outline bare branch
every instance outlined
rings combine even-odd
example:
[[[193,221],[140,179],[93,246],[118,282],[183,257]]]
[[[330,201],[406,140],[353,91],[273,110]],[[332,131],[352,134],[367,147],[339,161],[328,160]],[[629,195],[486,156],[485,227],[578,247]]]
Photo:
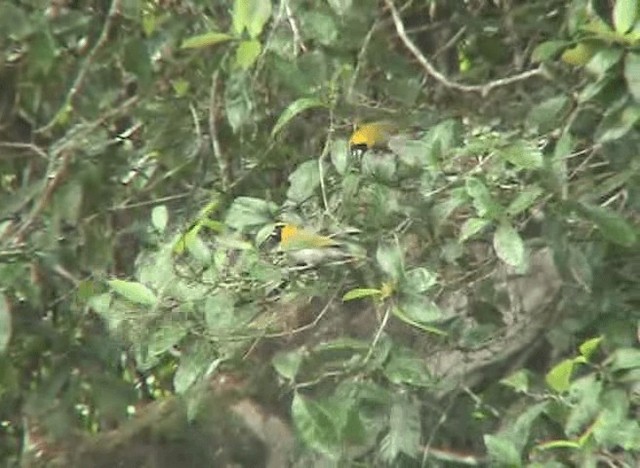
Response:
[[[432,77],[447,88],[454,89],[465,92],[479,92],[482,96],[486,96],[489,92],[496,88],[505,86],[537,76],[543,76],[543,69],[540,67],[507,77],[491,81],[481,85],[468,85],[449,80],[446,76],[439,72],[407,35],[406,30],[398,12],[392,0],[385,0],[385,3],[390,10],[397,34],[405,46],[411,53],[428,75]]]

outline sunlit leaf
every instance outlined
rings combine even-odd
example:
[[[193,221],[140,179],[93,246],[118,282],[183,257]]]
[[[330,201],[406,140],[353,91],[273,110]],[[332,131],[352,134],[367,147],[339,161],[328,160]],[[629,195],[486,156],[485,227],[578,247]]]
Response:
[[[518,232],[508,223],[501,223],[494,234],[493,241],[493,245],[497,255],[503,261],[509,265],[516,267],[520,266],[523,264],[525,257],[524,258],[525,253],[524,244]]]
[[[490,224],[489,220],[482,218],[467,218],[460,228],[459,241],[463,242],[472,237],[481,231]]]
[[[272,4],[271,0],[235,0],[233,12],[233,28],[237,35],[241,35],[245,29],[246,29],[252,39],[257,38],[263,30],[264,26],[271,16],[272,8]]]
[[[565,359],[555,366],[546,374],[545,379],[548,386],[555,391],[560,393],[568,390],[570,386],[570,381],[574,366],[574,361],[571,359]]]
[[[493,465],[498,466],[520,467],[522,463],[520,455],[513,442],[503,437],[488,434],[484,436],[484,440],[488,453]]]
[[[628,32],[634,24],[638,15],[640,6],[637,0],[616,0],[613,10],[613,21],[615,29],[619,34],[624,34]]]
[[[212,46],[224,42],[226,42],[233,39],[233,36],[224,33],[216,32],[210,32],[194,36],[193,36],[184,40],[181,45],[181,49],[185,49],[200,48]]]
[[[545,62],[554,59],[558,55],[560,51],[566,47],[567,43],[566,41],[556,40],[549,40],[551,41],[546,41],[539,44],[535,47],[531,55],[532,61],[537,62]]]
[[[110,287],[117,293],[128,300],[135,303],[145,305],[155,305],[158,300],[154,293],[151,290],[141,283],[128,281],[118,279],[108,280],[107,282]]]
[[[382,293],[381,289],[370,288],[357,288],[351,290],[344,294],[342,300],[346,302],[352,300],[375,296],[375,297],[379,297]]]
[[[603,336],[598,336],[600,337],[593,338],[582,343],[579,347],[580,354],[588,360],[591,358],[598,348],[600,344],[604,338]]]
[[[160,232],[164,232],[168,222],[168,218],[169,214],[166,205],[155,206],[152,211],[151,216],[153,226]]]
[[[256,40],[250,40],[248,41],[242,41],[238,46],[236,50],[236,65],[242,69],[245,70],[249,69],[254,64],[256,60],[259,56],[262,49],[262,46],[260,42]]]
[[[536,169],[542,167],[543,163],[542,154],[538,148],[521,141],[512,144],[498,151],[498,154],[505,159],[521,169]]]
[[[629,92],[632,94],[636,102],[640,103],[640,53],[636,52],[628,52],[625,59],[624,74]]]

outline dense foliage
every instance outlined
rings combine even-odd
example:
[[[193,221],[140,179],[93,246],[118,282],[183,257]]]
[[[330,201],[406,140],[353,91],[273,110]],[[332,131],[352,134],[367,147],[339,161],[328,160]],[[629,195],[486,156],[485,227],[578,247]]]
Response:
[[[0,453],[5,466],[55,466],[210,466],[233,462],[245,466],[314,466],[329,463],[358,466],[637,466],[640,458],[640,214],[640,0],[440,1],[284,1],[2,0],[0,8]],[[343,255],[311,266],[294,261],[273,235],[283,221],[339,240]],[[347,142],[355,121],[390,119],[404,129],[384,150],[352,155]]]

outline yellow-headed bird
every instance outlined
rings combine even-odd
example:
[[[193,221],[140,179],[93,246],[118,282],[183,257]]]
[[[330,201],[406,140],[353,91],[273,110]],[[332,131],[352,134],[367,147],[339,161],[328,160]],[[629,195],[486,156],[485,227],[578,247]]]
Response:
[[[399,132],[399,127],[396,123],[386,120],[381,120],[358,125],[349,140],[349,148],[352,155],[357,156],[362,156],[366,151],[376,149],[386,149],[391,137],[395,135]]]
[[[276,225],[274,235],[279,244],[279,249],[286,254],[297,263],[312,266],[338,261],[346,261],[357,256],[362,257],[365,252],[358,246],[338,241],[330,237],[319,234],[292,224],[281,223]]]

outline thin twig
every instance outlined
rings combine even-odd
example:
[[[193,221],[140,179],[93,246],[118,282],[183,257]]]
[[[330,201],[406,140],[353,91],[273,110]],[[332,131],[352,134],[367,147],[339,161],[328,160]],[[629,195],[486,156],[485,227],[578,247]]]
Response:
[[[407,35],[404,25],[396,8],[392,0],[385,0],[385,3],[390,10],[397,34],[405,46],[411,53],[428,75],[432,77],[447,88],[454,89],[465,92],[479,92],[482,96],[486,96],[489,92],[496,88],[505,86],[528,79],[535,76],[544,76],[543,69],[540,67],[507,77],[491,81],[481,85],[468,85],[449,80],[446,76],[439,72]]]
[[[375,31],[378,29],[380,22],[379,18],[373,24],[367,33],[362,43],[362,45],[358,54],[356,66],[352,75],[346,96],[346,101],[350,103],[352,96],[353,92],[359,72],[363,64],[366,51]]]
[[[298,27],[294,16],[292,12],[288,1],[285,1],[284,4],[287,20],[291,28],[293,36],[293,52],[296,57],[298,54],[298,50],[304,52],[308,51],[303,41]]]
[[[120,14],[123,0],[112,0],[108,14],[98,39],[93,47],[87,55],[78,72],[75,79],[64,100],[62,107],[58,110],[50,121],[45,125],[34,131],[39,134],[48,132],[57,122],[59,114],[65,110],[68,106],[72,106],[75,98],[82,88],[90,66],[93,62],[99,50],[107,43],[111,29],[116,19]]]
[[[218,164],[220,174],[222,190],[226,191],[230,184],[230,175],[229,166],[222,152],[218,137],[216,118],[217,98],[217,91],[219,80],[219,70],[216,70],[212,75],[210,91],[209,108],[209,134],[214,157]]]
[[[4,148],[24,150],[28,150],[45,159],[48,159],[48,156],[44,150],[38,146],[32,143],[8,142],[0,142],[0,148]]]
[[[463,26],[457,33],[453,35],[449,41],[436,51],[433,55],[434,59],[440,55],[446,51],[454,45],[455,45],[458,40],[466,31],[466,26]]]

